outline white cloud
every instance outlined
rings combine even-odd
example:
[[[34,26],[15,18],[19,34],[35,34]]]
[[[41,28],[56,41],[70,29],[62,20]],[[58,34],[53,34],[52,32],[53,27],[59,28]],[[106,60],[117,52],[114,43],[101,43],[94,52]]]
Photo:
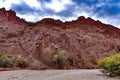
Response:
[[[41,4],[36,0],[4,0],[6,1],[0,0],[0,8],[3,7],[5,7],[8,11],[12,5],[13,4],[21,4],[19,3],[24,2],[29,6],[33,8],[37,8],[41,9]]]
[[[80,4],[82,5],[76,5],[73,12],[71,13],[77,17],[82,16],[88,17],[91,16],[94,9],[94,7],[90,7],[85,4]]]
[[[19,16],[21,18],[26,19],[24,20],[33,22],[37,20],[37,18],[36,20],[37,16],[29,14],[22,15],[18,14],[16,15]]]
[[[106,24],[110,24],[115,26],[116,27],[120,28],[120,22],[118,18],[117,17],[118,17],[120,16],[116,16],[116,17],[115,19],[115,16],[109,16],[97,17],[97,14],[96,14],[92,16],[91,16],[94,20],[98,20]]]
[[[54,12],[59,12],[65,10],[67,6],[67,5],[71,5],[75,4],[71,1],[73,0],[53,0],[49,3],[45,3],[45,7],[49,9],[56,11]]]
[[[120,24],[119,24],[117,25],[116,25],[120,30]]]
[[[20,4],[21,2],[21,0],[3,0],[5,1],[1,0],[0,3],[0,8],[5,7],[8,11],[12,5],[13,4]]]
[[[23,0],[26,4],[33,8],[41,8],[41,4],[36,0]]]
[[[65,19],[65,21],[69,21],[76,20],[78,18],[76,17],[69,17]]]

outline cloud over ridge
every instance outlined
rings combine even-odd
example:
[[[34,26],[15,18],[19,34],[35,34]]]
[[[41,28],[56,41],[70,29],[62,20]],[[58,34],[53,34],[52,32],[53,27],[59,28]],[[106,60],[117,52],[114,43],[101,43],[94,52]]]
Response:
[[[4,7],[8,10],[11,9],[15,10],[18,16],[22,18],[25,18],[25,20],[34,22],[42,19],[43,18],[47,17],[52,18],[59,19],[63,21],[68,21],[73,20],[80,16],[91,17],[96,20],[99,20],[105,23],[114,25],[115,26],[120,28],[120,1],[118,0],[0,0],[0,8]]]

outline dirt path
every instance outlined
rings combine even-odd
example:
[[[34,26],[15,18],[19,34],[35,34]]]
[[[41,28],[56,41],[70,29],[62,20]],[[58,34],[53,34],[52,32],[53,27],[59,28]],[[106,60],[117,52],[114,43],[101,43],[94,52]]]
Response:
[[[103,75],[100,71],[101,70],[96,69],[92,70],[80,69],[82,70],[44,70],[40,71],[32,70],[24,70],[10,71],[6,71],[0,72],[0,80],[120,80],[120,79],[110,78]]]

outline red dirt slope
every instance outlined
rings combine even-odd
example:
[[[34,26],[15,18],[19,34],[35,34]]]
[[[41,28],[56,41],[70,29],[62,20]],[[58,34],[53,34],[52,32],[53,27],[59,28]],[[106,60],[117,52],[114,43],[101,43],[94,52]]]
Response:
[[[98,60],[104,57],[115,54],[119,52],[120,52],[120,29],[117,28],[111,25],[108,25],[103,23],[99,21],[96,21],[90,18],[86,18],[82,16],[80,17],[76,20],[68,22],[63,22],[59,20],[55,20],[50,18],[46,18],[42,20],[35,23],[26,22],[24,19],[19,19],[21,18],[17,17],[15,12],[11,10],[7,11],[3,8],[1,9],[0,10],[0,52],[9,53],[11,53],[15,55],[21,55],[27,58],[30,64],[29,68],[34,69],[42,69],[51,68],[52,58],[58,51],[62,51],[64,52],[66,57],[69,58],[73,59],[75,62],[75,64],[70,66],[69,68],[97,68],[96,64]]]

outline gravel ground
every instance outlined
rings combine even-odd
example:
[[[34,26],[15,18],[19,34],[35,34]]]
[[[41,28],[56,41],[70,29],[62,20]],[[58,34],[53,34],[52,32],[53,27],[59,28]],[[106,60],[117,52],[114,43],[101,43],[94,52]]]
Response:
[[[0,72],[0,80],[120,80],[120,79],[116,78],[112,78],[104,76],[100,71],[99,69],[89,70],[85,69],[82,69],[78,70],[38,70],[40,71],[34,70],[24,70],[8,71],[4,71]]]

